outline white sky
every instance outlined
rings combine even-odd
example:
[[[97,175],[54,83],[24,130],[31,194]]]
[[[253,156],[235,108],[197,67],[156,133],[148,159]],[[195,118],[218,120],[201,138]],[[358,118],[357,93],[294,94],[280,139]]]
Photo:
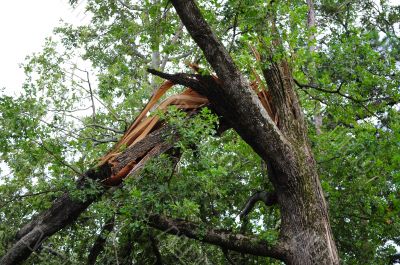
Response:
[[[72,9],[69,5],[67,0],[13,0],[9,1],[2,1],[0,5],[0,81],[0,88],[6,87],[6,94],[12,94],[21,90],[21,86],[24,79],[23,70],[18,67],[20,63],[24,62],[24,58],[34,52],[40,51],[46,37],[51,36],[54,27],[60,25],[60,19],[73,24],[81,24],[85,22],[86,15],[84,13],[84,9],[85,1],[78,1],[81,2],[76,10]]]
[[[87,22],[87,17],[84,13],[84,8],[86,0],[80,0],[77,10],[72,9],[68,4],[68,0],[3,0],[0,5],[0,88],[6,87],[6,94],[11,95],[21,90],[21,86],[24,79],[23,70],[19,68],[19,64],[23,62],[25,57],[36,51],[40,51],[46,37],[50,36],[54,27],[60,24],[60,19],[73,24],[78,25]],[[391,4],[400,4],[400,0],[391,0]]]

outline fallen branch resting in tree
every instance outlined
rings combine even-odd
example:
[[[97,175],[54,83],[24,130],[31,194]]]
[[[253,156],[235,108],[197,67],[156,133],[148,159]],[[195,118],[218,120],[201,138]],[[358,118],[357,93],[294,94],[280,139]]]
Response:
[[[273,257],[292,265],[331,264],[340,264],[329,221],[328,211],[319,179],[315,161],[307,135],[307,129],[302,110],[295,89],[291,70],[287,61],[283,59],[273,59],[274,46],[266,49],[271,54],[262,57],[263,74],[268,87],[272,103],[268,109],[249,83],[247,79],[237,66],[222,43],[218,40],[193,0],[170,0],[185,27],[201,50],[218,77],[210,76],[179,74],[170,75],[151,70],[154,73],[176,84],[182,84],[196,91],[199,97],[206,99],[217,114],[243,138],[268,165],[268,176],[275,190],[280,212],[281,224],[278,242],[273,246],[269,246],[263,242],[234,234],[209,230],[203,238],[198,232],[198,226],[186,222],[158,216],[152,216],[148,223],[163,230],[178,226],[185,236],[244,253]],[[145,163],[144,159],[150,158],[171,148],[164,140],[152,142],[148,139],[167,127],[151,118],[144,118],[145,114],[140,116],[113,150],[103,158],[99,165],[99,172],[94,171],[86,174],[87,178],[98,179],[102,184],[115,185]],[[82,211],[102,193],[89,198],[84,202],[76,202],[68,194],[56,201],[50,209],[42,214],[24,229],[21,238],[1,260],[2,264],[17,264],[28,257],[34,245],[41,242],[43,238],[53,234],[75,220]],[[277,33],[272,0],[267,16],[266,25],[270,27],[272,33]],[[130,152],[142,155],[121,160],[121,156]],[[138,152],[137,148],[149,142],[147,151]],[[176,98],[176,106],[183,106],[180,102],[184,98]],[[279,45],[279,39],[272,41],[272,45]],[[83,179],[81,188],[86,187]]]
[[[80,201],[75,199],[67,192],[53,202],[52,206],[46,211],[40,214],[18,231],[13,245],[1,260],[1,264],[18,264],[24,260],[41,245],[42,241],[76,220],[81,213],[93,202],[102,196],[105,190],[113,186],[118,186],[127,176],[136,174],[146,163],[150,159],[173,148],[173,142],[166,140],[171,133],[167,125],[161,121],[158,116],[147,116],[149,112],[156,105],[159,100],[174,84],[176,79],[172,78],[162,84],[154,93],[146,106],[111,151],[100,159],[97,167],[87,171],[77,182],[78,188],[84,190],[88,185],[88,181],[96,181],[102,185],[102,189]],[[157,106],[156,111],[167,111],[168,107],[173,105],[184,111],[195,111],[210,104],[208,99],[192,89],[188,88],[181,93],[170,97]],[[218,87],[218,79],[212,76],[205,77],[209,82],[202,85],[211,86],[206,89],[208,90]],[[258,93],[264,102],[269,102],[268,94],[263,90]],[[172,135],[177,139],[179,135]]]

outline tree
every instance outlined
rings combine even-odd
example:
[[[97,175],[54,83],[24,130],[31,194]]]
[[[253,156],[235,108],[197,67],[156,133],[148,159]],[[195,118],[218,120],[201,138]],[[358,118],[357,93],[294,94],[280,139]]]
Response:
[[[70,55],[57,53],[54,42],[49,41],[42,55],[34,57],[25,67],[28,74],[34,70],[40,74],[40,78],[27,83],[26,94],[17,100],[7,97],[2,98],[2,116],[12,123],[5,124],[4,139],[14,139],[11,144],[7,140],[2,143],[4,157],[16,177],[34,173],[42,183],[29,183],[28,188],[34,186],[52,193],[60,193],[59,187],[71,187],[44,211],[18,231],[16,240],[2,259],[3,264],[14,264],[27,259],[33,250],[45,252],[44,239],[77,220],[89,227],[98,227],[97,220],[110,220],[113,215],[130,224],[118,237],[123,260],[139,259],[132,249],[132,242],[138,243],[146,254],[141,262],[155,262],[144,259],[153,257],[158,264],[170,259],[158,246],[160,238],[166,241],[166,248],[175,248],[172,239],[164,234],[156,238],[151,227],[169,234],[182,235],[221,248],[225,259],[232,264],[237,260],[254,262],[254,256],[271,257],[289,264],[339,264],[339,259],[330,225],[328,211],[308,136],[307,121],[296,88],[301,92],[305,111],[316,99],[325,106],[324,129],[331,133],[313,138],[319,158],[325,158],[330,151],[341,152],[349,137],[356,135],[361,144],[366,143],[371,130],[385,136],[384,145],[392,143],[399,136],[395,133],[397,112],[391,107],[398,103],[398,76],[396,66],[396,32],[390,28],[397,20],[389,6],[382,4],[376,14],[363,14],[375,3],[352,5],[346,2],[345,15],[334,9],[329,1],[320,3],[319,9],[331,31],[340,31],[343,24],[343,34],[320,41],[327,51],[318,52],[308,48],[315,29],[306,25],[307,5],[301,1],[288,4],[256,2],[250,5],[237,1],[225,3],[201,3],[202,13],[193,1],[171,1],[181,22],[204,55],[196,58],[200,63],[209,63],[217,78],[201,68],[196,70],[202,74],[166,74],[165,69],[175,70],[180,68],[174,59],[192,55],[192,44],[176,16],[170,14],[170,4],[151,1],[138,5],[121,1],[102,3],[93,2],[87,6],[95,15],[93,28],[83,27],[76,30],[66,26],[58,29],[65,47],[83,45],[87,51],[84,56],[99,68],[99,100],[105,105],[104,114],[95,108],[96,99],[87,73],[73,65],[72,70],[84,72],[86,80],[62,67]],[[170,126],[160,123],[140,141],[125,146],[120,143],[111,151],[117,157],[82,173],[87,163],[108,146],[93,146],[93,141],[102,144],[96,137],[105,133],[95,128],[118,134],[121,130],[108,127],[112,123],[127,127],[120,115],[129,114],[129,100],[140,102],[145,93],[159,82],[154,75],[191,88],[207,99],[208,106],[218,118],[220,132],[232,127],[249,148],[230,130],[217,140],[213,134],[216,118],[206,110],[185,115],[173,109],[164,117]],[[359,230],[374,216],[383,218],[372,223],[383,228],[375,237],[396,240],[394,229],[382,224],[398,226],[398,169],[389,153],[373,151],[372,155],[346,156],[350,164],[379,159],[373,166],[384,164],[388,177],[381,180],[384,186],[359,197],[363,201],[357,211],[335,211],[334,224],[338,221],[353,222]],[[71,85],[88,94],[93,114],[82,122],[84,129],[75,139],[64,142],[60,130],[69,130],[68,112],[80,99],[78,94],[67,97],[69,89],[64,83],[66,77],[72,77]],[[354,185],[345,176],[339,180],[331,177],[336,161],[321,169],[331,207],[336,208],[342,193],[357,190],[357,184],[367,184],[377,179],[356,178]],[[239,182],[227,174],[228,165],[243,164],[245,160],[229,157],[229,149],[222,152],[226,157],[215,158],[217,144],[234,142],[235,150],[253,157],[248,168],[235,168],[244,175]],[[257,238],[250,232],[266,228],[247,221],[256,201],[262,201],[273,210],[268,214],[256,212],[253,221],[266,216],[278,229],[264,231],[266,239]],[[145,176],[138,185],[132,177],[125,180],[122,189],[107,188],[108,181],[126,170]],[[265,81],[272,106],[268,111],[251,87],[246,75],[255,79],[261,90]],[[142,85],[145,81],[132,82],[131,76],[144,81],[148,75],[134,64],[151,63],[151,78],[147,88],[130,94],[129,89]],[[381,41],[377,31],[367,32],[356,27],[358,16],[374,26],[382,26],[388,40]],[[369,262],[371,258],[348,247],[339,239],[344,261],[352,262],[352,256],[356,254],[356,260]],[[210,22],[220,34],[225,28],[217,25],[221,16],[234,22],[227,39],[219,40],[211,29]],[[189,174],[195,174],[206,179],[208,196],[192,192],[190,182],[198,183]],[[233,216],[250,192],[261,187],[248,201],[241,215],[243,219],[241,228]],[[60,177],[50,185],[45,184],[48,173],[52,176],[60,176],[64,171],[79,176],[76,187],[72,179]],[[376,253],[383,243],[364,243],[371,239],[360,233],[355,240]],[[93,220],[80,216],[93,202],[106,197],[88,213],[99,215]],[[56,109],[50,127],[39,126],[52,107]],[[249,176],[266,170],[255,166],[260,157],[266,167],[268,178]],[[394,60],[385,61],[380,58],[382,45],[389,45],[386,54]],[[110,235],[109,221],[105,221],[99,237]],[[23,209],[19,212],[12,208],[16,218],[8,217],[8,222],[30,213]],[[30,108],[30,116],[23,115],[17,121],[14,112]],[[231,206],[227,202],[237,189],[243,192]],[[72,148],[76,148],[86,156],[75,162]],[[219,187],[213,195],[216,184],[210,177],[225,181],[226,187]],[[13,178],[14,188],[8,192],[12,194],[24,187]],[[337,146],[332,148],[326,138],[338,136]],[[362,145],[356,143],[345,150],[356,153]],[[90,253],[91,261],[99,248],[97,239]],[[220,261],[218,252],[209,247],[210,257]],[[127,130],[122,139],[134,140],[129,137],[130,128],[135,128],[136,121]],[[371,116],[386,122],[381,125],[368,120]],[[339,237],[348,235],[336,225],[336,232]],[[143,32],[138,40],[131,37],[132,32]],[[358,166],[364,173],[372,168],[363,164]],[[115,202],[119,205],[114,211],[105,210]],[[90,230],[80,230],[80,237],[87,237]],[[357,63],[353,68],[353,61],[339,57],[352,56]],[[175,173],[177,159],[183,172]],[[171,61],[170,50],[180,53]],[[249,65],[254,57],[259,70]],[[216,162],[228,162],[227,168],[220,167]],[[21,156],[19,150],[29,151],[28,157]],[[209,5],[215,7],[215,13],[208,13]],[[117,104],[117,97],[126,98],[123,103]],[[349,174],[345,168],[335,175]],[[58,239],[58,247],[69,243]],[[337,117],[340,106],[346,111]],[[53,158],[50,163],[44,153],[50,154]],[[381,200],[375,203],[370,199],[378,196]],[[52,106],[45,104],[48,98],[52,99]],[[24,164],[29,165],[25,169],[15,170]],[[136,166],[146,164],[143,172]],[[231,251],[240,252],[243,256],[235,256]],[[103,21],[108,19],[112,21],[110,27]],[[49,92],[41,96],[36,90]],[[170,180],[173,174],[182,178]],[[200,253],[201,247],[191,242]],[[388,259],[389,249],[382,257]],[[230,54],[223,44],[229,44]],[[355,200],[339,205],[351,205]],[[395,153],[399,146],[391,146]],[[86,245],[83,239],[78,244]],[[165,54],[161,60],[161,49]]]

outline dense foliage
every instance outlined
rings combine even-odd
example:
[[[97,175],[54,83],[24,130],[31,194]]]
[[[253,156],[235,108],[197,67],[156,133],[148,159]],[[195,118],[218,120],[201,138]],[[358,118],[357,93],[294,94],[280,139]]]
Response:
[[[399,39],[400,7],[389,5],[388,1],[361,1],[327,0],[316,1],[317,27],[307,27],[307,4],[303,1],[282,1],[215,0],[198,2],[205,17],[249,79],[254,80],[260,69],[253,50],[266,57],[275,48],[274,56],[287,58],[292,67],[309,128],[309,135],[318,164],[322,183],[329,206],[332,227],[343,264],[387,264],[395,251],[394,244],[400,245],[400,115],[399,111],[400,91],[400,43]],[[1,155],[0,202],[0,257],[4,254],[16,231],[35,214],[47,208],[53,199],[67,189],[78,198],[87,195],[75,190],[75,180],[112,146],[140,111],[153,91],[163,81],[146,73],[147,67],[173,72],[189,71],[186,65],[195,61],[208,73],[210,69],[201,53],[189,36],[168,1],[155,0],[137,1],[110,1],[86,0],[86,9],[92,23],[78,27],[65,24],[56,28],[53,36],[46,41],[42,52],[28,56],[23,65],[27,79],[20,97],[0,95],[0,151]],[[122,261],[128,257],[140,264],[154,264],[158,251],[166,264],[175,264],[178,257],[183,264],[274,264],[272,260],[229,252],[198,242],[164,234],[147,227],[145,220],[149,214],[160,213],[201,223],[205,226],[255,234],[270,242],[276,240],[280,225],[278,208],[258,205],[246,220],[240,220],[239,215],[249,196],[258,190],[270,190],[263,162],[234,131],[228,130],[221,135],[217,133],[218,119],[210,110],[205,109],[191,120],[183,113],[172,108],[164,118],[178,130],[183,137],[176,144],[182,156],[178,162],[165,154],[151,161],[137,178],[127,178],[122,188],[108,192],[79,218],[78,222],[45,241],[39,252],[28,260],[28,264],[85,264],[89,251],[105,223],[115,223],[112,230],[101,235],[107,239],[105,248],[98,260],[99,264],[115,264],[116,259]],[[278,15],[276,26],[283,43],[275,47],[266,15],[271,4]],[[320,134],[316,132],[314,120],[319,115],[323,120]],[[83,3],[70,1],[72,6]]]

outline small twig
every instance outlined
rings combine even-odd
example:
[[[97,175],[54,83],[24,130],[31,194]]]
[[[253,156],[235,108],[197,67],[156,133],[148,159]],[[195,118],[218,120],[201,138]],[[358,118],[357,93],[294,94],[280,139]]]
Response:
[[[169,187],[170,183],[170,182],[176,171],[178,163],[179,163],[181,154],[180,153],[178,157],[175,157],[174,162],[173,169],[172,167],[171,173],[167,181]]]
[[[29,193],[21,195],[14,196],[10,199],[9,200],[4,202],[0,207],[1,208],[5,206],[9,203],[14,202],[16,200],[22,199],[28,197],[32,197],[41,195],[46,194],[53,192],[58,192],[63,190],[45,190],[47,191],[43,191],[35,193]]]
[[[135,19],[136,17],[134,13],[133,14],[132,10],[137,11],[141,11],[141,12],[145,10],[142,8],[140,8],[136,6],[131,6],[127,5],[124,1],[120,0],[117,0],[122,6],[126,8],[130,16],[134,18]]]
[[[114,132],[120,134],[124,134],[125,132],[121,130],[117,130],[117,129],[105,126],[98,124],[90,124],[86,126],[91,127],[95,127],[103,129]]]
[[[337,159],[341,158],[341,156],[334,156],[334,157],[324,160],[316,162],[318,163],[316,164],[321,164],[329,162],[334,160]]]
[[[95,121],[96,114],[94,98],[91,84],[90,80],[89,73],[90,72],[86,71],[87,82],[88,84],[90,95],[91,100],[92,104],[92,117],[94,123]]]
[[[82,177],[84,177],[84,174],[77,169],[75,168],[71,165],[66,162],[61,158],[56,155],[50,150],[42,143],[37,141],[34,141],[40,146],[52,156],[60,163],[65,166],[69,168],[78,175]]]
[[[3,179],[7,177],[12,174],[13,174],[13,171],[12,170],[2,176],[0,176],[0,179]]]
[[[183,24],[181,21],[177,30],[171,40],[169,45],[175,45],[179,39],[183,32]],[[163,59],[160,65],[160,68],[162,72],[165,68],[166,64],[169,60],[174,59],[168,56],[170,55],[166,55]]]
[[[56,256],[60,257],[64,262],[66,260],[66,256],[59,252],[47,246],[42,246],[42,250],[43,249],[47,251],[51,254],[55,256]]]
[[[100,140],[93,138],[86,138],[89,139],[95,142],[94,146],[95,146],[106,143],[114,142],[118,142],[118,139],[114,138],[100,139]]]
[[[242,2],[243,1],[239,1],[238,8],[237,7],[237,12],[235,14],[233,26],[233,33],[229,49],[228,53],[229,52],[230,54],[233,48],[235,39],[237,34],[236,33],[237,28],[238,24],[238,20],[240,9]]]
[[[100,104],[108,110],[117,121],[121,121],[125,123],[128,123],[124,120],[120,119],[113,109],[106,104],[94,94],[92,94],[93,98],[97,100]],[[74,83],[76,85],[84,90],[88,93],[90,93],[90,91],[79,83],[74,81],[73,78],[72,80]],[[74,69],[87,73],[87,71],[79,68],[74,65]],[[89,82],[75,74],[71,73],[72,75],[76,76],[81,79],[82,82]]]
[[[79,109],[80,108],[76,109],[67,110],[61,109],[47,109],[48,111],[55,112],[65,112],[72,113],[76,112],[83,111],[87,110],[91,108],[91,106],[88,106],[90,107]]]
[[[345,82],[341,82],[338,88],[334,90],[330,90],[324,89],[314,84],[303,84],[299,83],[296,79],[293,79],[297,86],[298,86],[301,88],[312,88],[319,91],[332,94],[337,94],[354,102],[358,104],[363,108],[370,114],[378,118],[372,111],[368,109],[369,108],[362,103],[369,101],[371,99],[362,99],[364,100],[357,99],[349,95],[347,95],[341,92],[341,89],[344,83]]]
[[[75,133],[71,131],[66,130],[65,128],[56,126],[42,119],[40,119],[40,123],[41,122],[54,129],[59,130],[65,132],[63,135],[69,137],[71,137],[77,140],[78,140],[82,139],[79,134]]]

